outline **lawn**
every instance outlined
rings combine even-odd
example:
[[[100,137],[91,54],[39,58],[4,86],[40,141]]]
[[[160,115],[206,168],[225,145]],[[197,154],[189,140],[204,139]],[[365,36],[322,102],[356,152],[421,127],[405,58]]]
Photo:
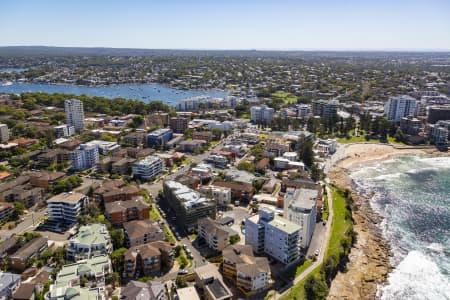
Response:
[[[239,117],[239,118],[244,119],[250,119],[250,114],[248,113],[242,113]]]
[[[285,103],[283,104],[297,104],[297,97],[289,93],[283,92],[276,92],[276,93],[271,94],[272,98],[276,98],[281,100]]]
[[[303,264],[297,267],[296,272],[296,276],[295,274],[296,278],[298,276],[312,264],[312,261],[310,260],[305,260]]]
[[[162,220],[162,218],[160,214],[155,205],[151,205],[150,213],[149,216],[150,214],[150,218],[151,220],[155,220],[157,221]]]
[[[328,248],[325,257],[336,255],[336,257],[339,257],[339,253],[341,250],[341,242],[342,238],[346,236],[346,232],[350,230],[352,226],[352,223],[350,219],[346,219],[347,212],[345,199],[334,187],[330,187],[332,195],[333,201],[333,213],[334,213],[332,226],[331,231],[331,235]]]
[[[341,138],[337,138],[337,142],[342,144],[361,143],[381,143],[379,139],[371,139],[367,140],[364,136],[351,136],[348,138],[345,137]],[[387,139],[387,143],[395,145],[406,146],[407,144],[400,142],[397,141],[392,137],[388,135]]]
[[[166,223],[165,225],[164,223],[163,229],[167,242],[172,243],[176,243],[176,239],[171,230]]]

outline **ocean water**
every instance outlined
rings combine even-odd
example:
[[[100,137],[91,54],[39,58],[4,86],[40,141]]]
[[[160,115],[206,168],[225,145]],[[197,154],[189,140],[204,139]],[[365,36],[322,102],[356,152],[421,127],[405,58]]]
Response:
[[[140,100],[144,102],[159,100],[164,102],[170,105],[174,105],[182,100],[198,96],[209,96],[215,98],[222,98],[230,95],[226,92],[217,90],[179,90],[167,86],[156,84],[127,84],[103,86],[87,86],[65,85],[22,83],[14,83],[9,85],[0,85],[0,93],[14,93],[18,94],[28,92],[62,93],[80,95],[84,94],[90,96],[99,96],[107,98],[120,98]]]
[[[379,297],[384,300],[405,299],[431,299],[435,300],[450,299],[450,157],[437,157],[431,158],[412,156],[405,156],[396,158],[368,167],[353,172],[351,176],[356,184],[358,192],[370,198],[372,208],[383,216],[383,221],[380,226],[387,241],[391,244],[393,255],[392,262],[395,268],[389,275],[387,284],[379,288]]]

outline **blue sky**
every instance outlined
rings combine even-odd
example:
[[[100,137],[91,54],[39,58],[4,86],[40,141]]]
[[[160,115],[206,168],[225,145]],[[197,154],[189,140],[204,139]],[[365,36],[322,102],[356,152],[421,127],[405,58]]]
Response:
[[[19,45],[75,46],[90,47],[205,49],[337,49],[431,49],[450,50],[450,1],[384,0],[329,0],[301,1],[232,0],[214,1],[192,0],[176,1],[165,0],[119,1],[53,0],[26,1],[20,0],[0,0],[0,46]]]

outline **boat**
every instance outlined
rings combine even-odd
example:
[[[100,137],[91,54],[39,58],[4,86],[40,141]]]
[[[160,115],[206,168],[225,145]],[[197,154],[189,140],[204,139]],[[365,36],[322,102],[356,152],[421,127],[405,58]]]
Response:
[[[7,81],[3,83],[0,82],[0,85],[3,86],[9,86],[13,84],[13,82],[9,81]]]

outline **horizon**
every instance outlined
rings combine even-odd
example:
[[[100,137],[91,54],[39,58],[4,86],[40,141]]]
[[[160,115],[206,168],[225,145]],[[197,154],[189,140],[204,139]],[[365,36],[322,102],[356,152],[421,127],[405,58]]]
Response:
[[[239,2],[231,0],[224,3],[201,0],[191,3],[175,0],[163,3],[151,3],[140,0],[129,2],[101,0],[97,1],[55,2],[48,0],[34,2],[5,0],[0,3],[0,46],[31,46],[136,49],[181,50],[213,50],[302,51],[391,51],[436,52],[450,51],[450,2],[442,0],[382,1],[363,1],[349,0],[342,4],[329,0],[311,2],[286,0],[282,4],[269,0]]]
[[[450,49],[438,49],[425,48],[421,49],[393,48],[378,49],[376,48],[372,49],[368,48],[367,49],[361,48],[362,49],[354,48],[342,49],[322,48],[314,49],[305,48],[293,49],[271,48],[263,49],[265,48],[258,49],[244,48],[240,49],[202,48],[143,48],[121,47],[95,46],[66,46],[44,45],[15,45],[1,46],[0,44],[0,49],[3,48],[62,48],[75,49],[79,48],[84,49],[106,49],[129,50],[146,50],[150,51],[154,50],[161,51],[215,51],[236,52],[240,51],[247,52],[319,52],[376,52],[413,53],[429,53],[436,52],[443,53],[450,52]]]

